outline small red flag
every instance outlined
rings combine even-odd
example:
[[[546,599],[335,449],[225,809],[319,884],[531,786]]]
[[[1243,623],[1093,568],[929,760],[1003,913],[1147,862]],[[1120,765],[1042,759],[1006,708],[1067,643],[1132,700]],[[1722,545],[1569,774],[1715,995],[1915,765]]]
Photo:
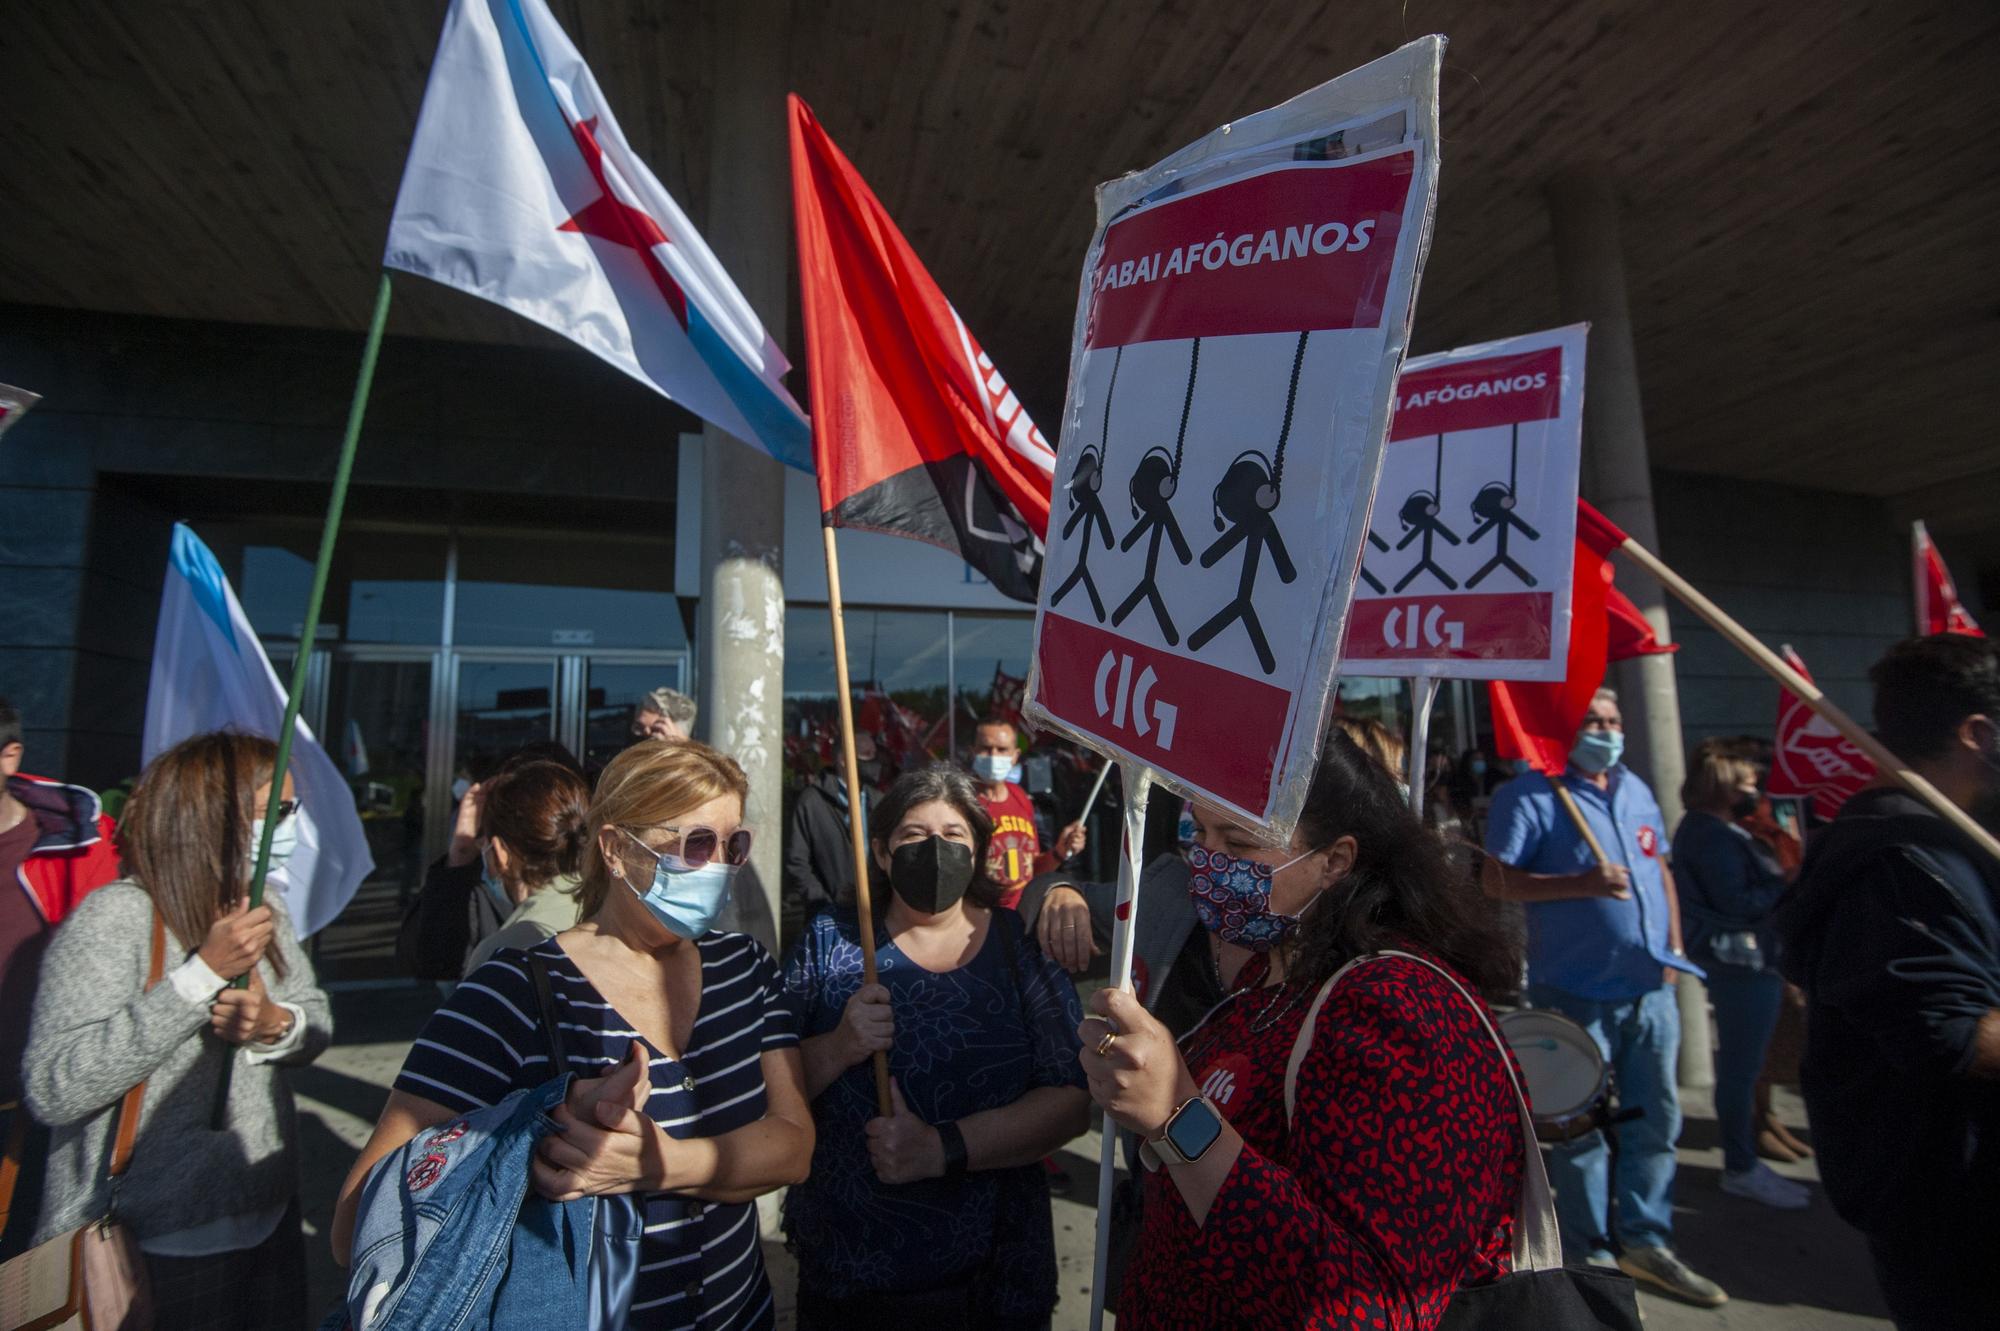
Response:
[[[1923,521],[1913,523],[1913,557],[1916,597],[1917,635],[1924,636],[1946,632],[1983,637],[1984,633],[1960,602],[1954,583]]]
[[[1809,797],[1814,811],[1821,819],[1832,820],[1848,798],[1870,784],[1876,777],[1876,767],[1867,756],[1789,690],[1781,689],[1774,742],[1774,756],[1766,790],[1773,797]],[[1788,644],[1782,650],[1787,663],[1808,681],[1812,678],[1804,662]]]
[[[1571,635],[1565,679],[1552,683],[1488,682],[1497,757],[1526,760],[1537,770],[1553,777],[1565,768],[1577,731],[1610,661],[1675,651],[1678,645],[1661,645],[1638,608],[1612,584],[1613,571],[1607,557],[1625,541],[1627,535],[1586,502],[1579,500],[1572,597]]]
[[[805,102],[789,98],[791,153],[813,428],[813,448],[824,524],[875,530],[927,541],[959,554],[1006,595],[1032,603],[1038,590],[1055,455],[867,184],[824,131]]]

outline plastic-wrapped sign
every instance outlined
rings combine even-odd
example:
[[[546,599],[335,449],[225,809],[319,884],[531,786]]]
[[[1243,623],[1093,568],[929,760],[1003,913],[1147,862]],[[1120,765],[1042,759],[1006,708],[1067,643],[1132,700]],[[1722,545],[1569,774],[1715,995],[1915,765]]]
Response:
[[[40,400],[39,395],[4,384],[0,384],[0,435],[10,428],[36,403]]]
[[[1549,681],[1562,679],[1566,671],[1587,325],[1577,325],[1409,360],[1401,374],[1344,656],[1351,674]]]
[[[1432,36],[1255,116],[1227,125],[1150,168],[1098,188],[1098,228],[1086,256],[1040,601],[1028,717],[1153,772],[1162,782],[1282,832],[1296,820],[1327,709],[1436,196],[1436,81],[1444,40]]]

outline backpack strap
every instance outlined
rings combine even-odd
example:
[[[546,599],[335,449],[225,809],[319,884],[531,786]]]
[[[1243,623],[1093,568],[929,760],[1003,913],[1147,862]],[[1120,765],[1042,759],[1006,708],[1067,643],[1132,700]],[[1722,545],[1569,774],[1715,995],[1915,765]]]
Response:
[[[524,953],[537,1000],[541,1025],[550,1058],[552,1076],[561,1075],[567,1071],[567,1059],[563,1050],[557,1013],[545,958],[539,955],[539,949],[531,949]]]
[[[1309,1051],[1320,1012],[1336,984],[1354,968],[1375,959],[1394,957],[1413,962],[1434,971],[1466,1000],[1491,1036],[1514,1091],[1525,1154],[1521,1194],[1512,1243],[1512,1267],[1516,1272],[1553,1270],[1562,1268],[1561,1246],[1550,1185],[1535,1133],[1532,1115],[1509,1049],[1487,1011],[1446,969],[1425,958],[1401,951],[1387,950],[1352,959],[1323,984],[1302,1025],[1286,1069],[1284,1088],[1287,1128],[1295,1115],[1298,1073]]]

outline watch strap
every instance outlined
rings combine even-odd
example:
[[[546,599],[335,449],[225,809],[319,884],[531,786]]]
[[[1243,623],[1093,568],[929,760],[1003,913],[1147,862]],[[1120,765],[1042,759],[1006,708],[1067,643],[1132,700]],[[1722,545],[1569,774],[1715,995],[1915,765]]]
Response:
[[[944,1160],[943,1176],[949,1178],[963,1175],[969,1167],[969,1153],[962,1131],[956,1121],[948,1121],[935,1125],[943,1148]]]
[[[1204,1096],[1198,1094],[1183,1101],[1170,1115],[1160,1135],[1148,1140],[1147,1145],[1151,1147],[1162,1162],[1169,1164],[1193,1164],[1201,1155],[1187,1156],[1173,1140],[1172,1133],[1175,1122],[1193,1106],[1200,1105],[1212,1116],[1218,1126],[1224,1121],[1220,1112],[1207,1102]]]

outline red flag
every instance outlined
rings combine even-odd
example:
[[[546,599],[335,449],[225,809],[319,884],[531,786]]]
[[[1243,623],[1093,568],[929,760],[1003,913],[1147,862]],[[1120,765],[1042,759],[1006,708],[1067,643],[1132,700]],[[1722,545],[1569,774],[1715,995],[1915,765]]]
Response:
[[[1006,595],[1029,602],[1037,598],[1055,455],[865,182],[797,96],[789,98],[794,192],[814,440],[823,522],[922,539],[959,554]]]
[[[1928,534],[1925,523],[1920,520],[1913,523],[1913,558],[1915,583],[1917,632],[1920,637],[1945,632],[1984,637],[1984,633],[1960,602],[1954,583],[1935,545]]]
[[[1774,745],[1774,757],[1766,788],[1772,797],[1810,797],[1815,814],[1828,821],[1835,817],[1846,800],[1876,779],[1876,767],[1866,755],[1790,691],[1781,689]],[[1787,663],[1808,681],[1812,678],[1803,661],[1788,644],[1782,650]]]
[[[1586,501],[1579,500],[1572,597],[1571,635],[1565,679],[1550,683],[1488,682],[1497,757],[1526,760],[1537,770],[1553,777],[1565,768],[1577,731],[1610,661],[1677,650],[1677,645],[1660,645],[1639,609],[1612,585],[1613,571],[1607,559],[1628,537]]]

